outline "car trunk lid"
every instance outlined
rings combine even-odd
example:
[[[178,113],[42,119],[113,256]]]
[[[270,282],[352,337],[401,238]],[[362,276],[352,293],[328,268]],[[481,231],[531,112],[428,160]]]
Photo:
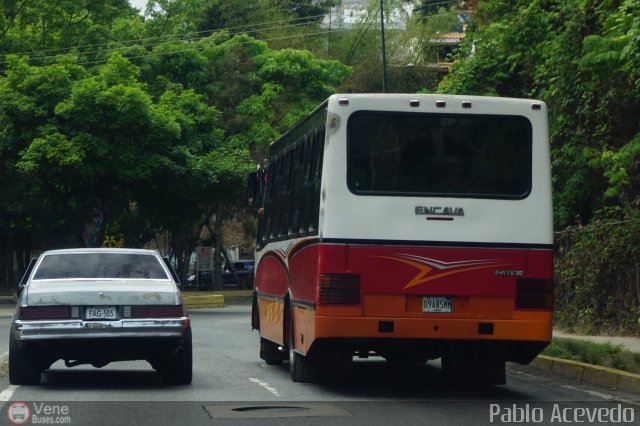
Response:
[[[31,282],[27,289],[26,301],[29,306],[62,305],[145,305],[174,304],[178,303],[178,296],[174,284],[165,280],[127,280],[43,280]]]

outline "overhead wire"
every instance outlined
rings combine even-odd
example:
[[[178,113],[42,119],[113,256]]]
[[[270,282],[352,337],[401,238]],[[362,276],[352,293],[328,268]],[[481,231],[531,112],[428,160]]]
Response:
[[[240,29],[257,27],[258,28],[242,31],[239,33],[261,31],[266,31],[266,29],[260,29],[259,27],[268,25],[300,21],[308,21],[301,24],[306,24],[313,23],[315,19],[325,16],[323,15],[315,15],[311,16],[272,21],[228,27],[198,31],[143,38],[136,39],[114,40],[108,42],[91,44],[79,45],[61,48],[30,51],[0,54],[0,57],[6,56],[10,54],[19,55],[30,55],[36,53],[63,52],[77,49],[81,49],[89,47],[94,47],[107,46],[112,43],[131,43],[149,40],[178,38],[186,36],[191,36],[195,39],[200,34],[210,33],[211,34],[218,32],[236,30]],[[271,27],[271,29],[276,28],[280,27]],[[47,55],[51,57],[56,55]]]
[[[135,44],[127,46],[120,46],[104,49],[80,52],[83,55],[87,55],[97,53],[109,53],[119,51],[127,47],[132,47],[139,46],[137,47],[149,48],[173,41],[171,40],[167,40],[161,42],[138,45]],[[276,26],[266,28],[254,29],[247,31],[242,31],[232,32],[227,35],[232,36],[244,34],[248,32],[256,33],[265,32],[278,29],[289,29],[308,25],[309,22],[301,22],[293,24]],[[54,58],[58,55],[47,55],[45,56],[29,58],[33,61],[41,61]],[[194,38],[176,39],[175,42],[188,42],[201,40],[201,38],[193,37]]]
[[[21,55],[27,55],[39,53],[62,52],[57,54],[29,58],[33,61],[42,61],[53,58],[60,54],[74,50],[92,47],[107,46],[113,43],[134,43],[143,41],[166,40],[144,44],[131,44],[127,46],[121,46],[104,49],[80,52],[84,55],[96,53],[108,53],[122,50],[124,48],[138,46],[145,48],[153,47],[173,40],[177,42],[187,42],[200,40],[199,34],[222,32],[233,30],[239,30],[228,34],[232,36],[253,32],[264,32],[273,30],[298,27],[314,23],[316,19],[326,15],[314,15],[306,17],[280,20],[198,31],[135,39],[115,40],[105,43],[79,45],[63,48],[14,53],[0,54],[0,58],[5,57],[10,54]],[[349,52],[348,57],[353,55],[354,51],[360,43],[361,39],[368,30],[378,14],[374,12],[373,17],[369,14],[358,32]],[[260,41],[272,41],[352,31],[354,29],[342,29],[332,30],[317,32],[264,39]],[[212,46],[204,46],[165,52],[158,52],[126,57],[132,59],[154,56],[159,56],[197,50],[202,50]],[[461,12],[448,12],[416,18],[420,21],[435,16],[458,14]],[[78,63],[80,65],[88,65],[108,62],[106,60],[98,60]],[[434,5],[455,3],[457,0],[450,0],[433,4]],[[277,24],[288,23],[291,24],[260,28],[268,25]],[[181,38],[189,35],[191,38]]]
[[[281,40],[313,36],[352,31],[352,29],[340,29],[336,30],[330,30],[311,33],[286,36],[255,40],[256,42],[264,41],[262,42]],[[127,56],[127,60],[146,58],[154,56],[163,56],[172,54],[203,50],[213,46],[196,46],[196,47],[165,52],[156,52],[135,56]],[[77,65],[94,65],[108,62],[108,58],[104,60],[100,60],[77,63]],[[240,45],[253,43],[255,41],[244,41],[242,42],[235,42],[229,45]]]

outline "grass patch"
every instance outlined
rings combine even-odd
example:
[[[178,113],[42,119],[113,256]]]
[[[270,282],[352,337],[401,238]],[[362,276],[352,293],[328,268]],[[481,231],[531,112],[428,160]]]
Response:
[[[550,346],[546,348],[543,354],[554,357],[583,362],[608,367],[633,373],[640,374],[640,354],[623,349],[622,346],[603,343],[597,343],[579,340],[562,338],[554,338]]]

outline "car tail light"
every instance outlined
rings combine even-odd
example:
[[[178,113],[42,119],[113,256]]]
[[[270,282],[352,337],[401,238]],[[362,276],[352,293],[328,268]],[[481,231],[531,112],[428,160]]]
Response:
[[[553,283],[553,279],[530,279],[518,279],[516,283],[516,309],[552,309],[554,304]]]
[[[320,275],[319,303],[324,304],[360,304],[360,276],[352,274],[329,274],[329,275]]]
[[[40,306],[20,307],[19,312],[19,316],[21,320],[40,320],[63,319],[69,319],[71,316],[71,307],[67,305],[63,306]]]
[[[185,312],[182,305],[137,305],[131,307],[131,318],[177,318],[186,316]]]

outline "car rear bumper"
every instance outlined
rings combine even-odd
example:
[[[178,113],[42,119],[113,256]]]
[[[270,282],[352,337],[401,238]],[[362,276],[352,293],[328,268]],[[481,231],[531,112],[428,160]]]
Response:
[[[11,326],[16,340],[21,341],[56,340],[61,339],[93,339],[116,338],[178,338],[183,337],[191,322],[188,317],[167,319],[127,319],[103,321],[64,320],[30,321],[17,321]]]

